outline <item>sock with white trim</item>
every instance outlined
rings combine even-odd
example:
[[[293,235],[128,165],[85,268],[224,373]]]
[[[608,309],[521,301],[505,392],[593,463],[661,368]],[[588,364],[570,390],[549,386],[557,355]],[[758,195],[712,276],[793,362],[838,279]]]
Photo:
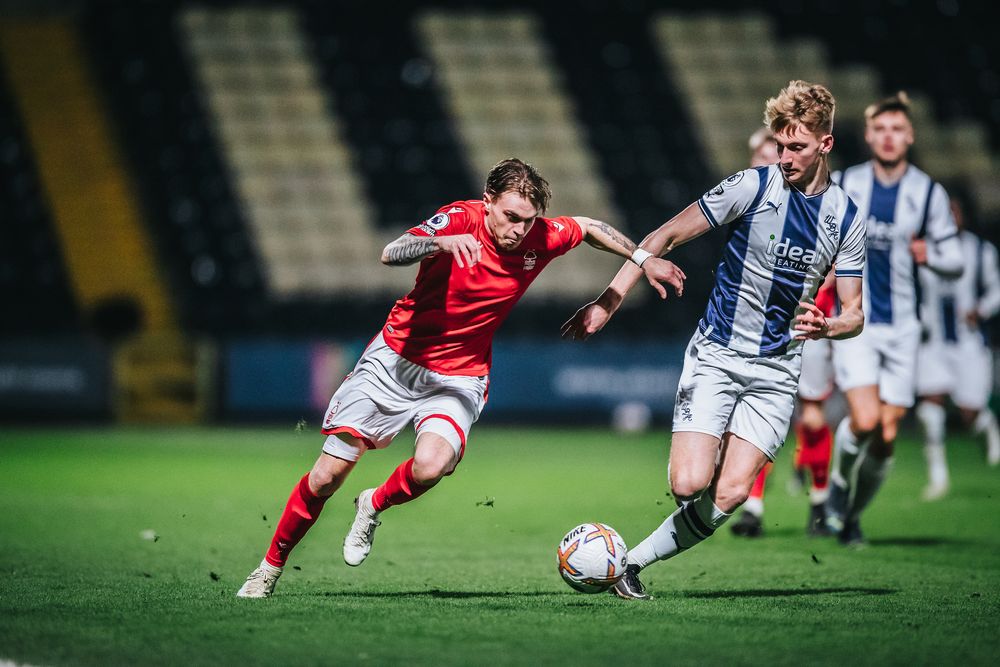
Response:
[[[670,558],[696,545],[709,537],[730,518],[731,514],[723,512],[714,504],[709,493],[705,492],[697,499],[685,503],[665,520],[658,528],[639,544],[629,551],[628,563],[643,568],[653,562]]]
[[[842,488],[850,488],[855,477],[858,460],[861,454],[867,447],[871,439],[871,435],[860,438],[854,434],[850,427],[850,417],[844,417],[837,429],[835,437],[833,459],[831,470],[830,481]]]

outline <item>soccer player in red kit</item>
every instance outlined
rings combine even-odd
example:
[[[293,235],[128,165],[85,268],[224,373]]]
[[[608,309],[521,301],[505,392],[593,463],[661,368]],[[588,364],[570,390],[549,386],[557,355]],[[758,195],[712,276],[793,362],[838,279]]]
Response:
[[[326,500],[338,489],[366,450],[386,447],[407,424],[413,422],[417,434],[414,455],[399,466],[381,486],[361,492],[356,500],[356,518],[344,542],[344,560],[351,566],[361,565],[370,551],[381,511],[418,498],[454,469],[462,457],[471,425],[476,421],[486,401],[493,335],[526,289],[549,262],[585,241],[596,248],[626,257],[637,263],[662,299],[667,295],[662,280],[681,293],[685,276],[674,264],[649,254],[606,223],[584,217],[542,218],[551,195],[548,184],[532,166],[514,158],[496,164],[487,175],[483,200],[459,201],[443,207],[434,215],[385,247],[381,260],[392,267],[421,262],[413,290],[394,305],[382,330],[369,344],[355,368],[333,396],[322,426],[327,438],[317,462],[293,490],[264,559],[236,594],[241,597],[269,597],[292,549],[315,522]]]

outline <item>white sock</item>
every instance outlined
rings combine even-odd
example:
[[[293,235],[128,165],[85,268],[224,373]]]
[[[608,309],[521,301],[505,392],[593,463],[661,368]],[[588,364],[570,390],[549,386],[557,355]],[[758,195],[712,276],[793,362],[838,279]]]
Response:
[[[943,444],[931,444],[929,443],[925,445],[924,452],[928,467],[928,475],[929,483],[933,486],[947,486],[949,482],[949,475],[946,460],[945,448]]]
[[[989,408],[983,408],[977,415],[973,423],[972,428],[975,435],[981,435],[988,432],[990,428],[997,428],[997,421],[995,416]]]
[[[862,459],[858,469],[856,489],[848,515],[855,520],[870,503],[877,493],[891,469],[893,462],[892,457],[882,458],[873,457],[870,453]]]
[[[815,505],[825,503],[829,496],[829,486],[825,487],[821,489],[814,486],[810,488],[809,494],[810,504]]]
[[[944,440],[946,416],[945,407],[928,401],[922,401],[917,407],[916,412],[916,416],[921,423],[925,434],[925,443],[929,446],[943,446]]]
[[[629,565],[638,565],[641,569],[658,560],[664,560],[696,545],[711,536],[732,515],[723,512],[716,506],[707,491],[694,501],[685,503],[665,520],[658,528],[639,544],[629,551],[628,559]]]
[[[283,567],[274,566],[269,563],[265,559],[260,562],[260,568],[272,574],[280,575],[283,570]]]
[[[743,510],[759,518],[764,514],[764,502],[762,498],[753,497],[749,497],[742,507]]]
[[[850,486],[855,476],[857,462],[862,451],[866,448],[871,436],[860,439],[854,434],[850,427],[850,418],[845,416],[838,426],[834,440],[834,449],[831,470],[831,481],[840,487],[845,488]]]

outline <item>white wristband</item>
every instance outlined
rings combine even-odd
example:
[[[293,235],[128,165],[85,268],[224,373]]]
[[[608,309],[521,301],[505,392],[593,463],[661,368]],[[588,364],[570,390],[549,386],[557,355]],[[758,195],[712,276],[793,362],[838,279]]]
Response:
[[[641,267],[644,262],[649,258],[653,256],[653,254],[641,248],[637,248],[631,255],[631,259],[637,266]]]

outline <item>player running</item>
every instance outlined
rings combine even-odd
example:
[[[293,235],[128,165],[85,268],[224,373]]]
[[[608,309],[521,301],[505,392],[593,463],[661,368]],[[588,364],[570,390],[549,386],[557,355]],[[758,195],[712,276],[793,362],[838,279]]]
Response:
[[[290,553],[315,522],[328,498],[339,488],[366,449],[384,448],[411,421],[417,431],[414,455],[398,467],[381,486],[362,491],[356,501],[356,517],[344,541],[343,556],[348,565],[359,566],[369,554],[382,511],[416,499],[453,471],[464,453],[471,425],[476,421],[486,402],[493,336],[519,298],[549,262],[583,242],[630,259],[664,299],[668,295],[660,280],[673,286],[679,296],[685,275],[672,263],[654,257],[606,223],[584,217],[541,218],[551,197],[549,185],[532,166],[514,158],[496,164],[487,175],[483,200],[460,201],[444,206],[433,216],[385,247],[380,261],[393,267],[421,262],[413,290],[394,305],[384,327],[368,345],[355,368],[333,396],[321,429],[328,436],[318,460],[292,491],[266,555],[237,593],[238,597],[269,598]]]
[[[916,356],[920,338],[920,324],[917,317],[915,276],[918,265],[942,274],[957,276],[963,270],[961,247],[944,188],[907,160],[914,137],[908,97],[903,92],[870,105],[865,111],[866,127],[865,138],[873,156],[871,160],[847,169],[842,176],[833,175],[859,207],[867,221],[867,267],[864,293],[866,324],[863,335],[833,344],[837,386],[845,393],[849,411],[836,430],[827,523],[844,545],[864,545],[859,516],[875,495],[889,471],[899,422],[914,402]]]
[[[966,211],[961,197],[952,192],[951,209],[960,237],[965,270],[959,278],[944,278],[921,266],[919,273],[922,298],[921,313],[924,335],[919,352],[920,363],[917,370],[917,392],[920,397],[916,412],[925,434],[925,455],[928,466],[929,483],[921,495],[926,500],[936,500],[947,494],[950,484],[945,451],[945,400],[949,395],[959,410],[963,424],[976,434],[986,436],[988,464],[1000,464],[1000,432],[996,417],[988,406],[992,385],[993,356],[985,338],[982,323],[1000,312],[1000,271],[996,247],[965,228]]]
[[[829,463],[832,446],[832,436],[823,411],[823,403],[832,391],[833,374],[830,343],[827,338],[803,343],[802,366],[798,392],[800,415],[795,427],[797,438],[793,465],[797,481],[808,467],[812,474],[812,486],[810,490],[810,513],[806,532],[811,535],[826,534],[824,504],[826,499]],[[739,518],[730,525],[732,533],[737,536],[754,538],[763,535],[764,494],[767,479],[774,464],[768,463],[757,476]],[[777,146],[770,128],[762,127],[752,134],[749,141],[751,167],[771,165],[778,161]],[[835,280],[832,271],[817,293],[815,303],[828,317],[834,315],[835,293]]]
[[[669,470],[671,489],[680,506],[658,529],[629,551],[627,573],[612,591],[625,599],[648,599],[637,574],[651,563],[672,557],[710,537],[746,500],[753,481],[765,464],[772,460],[785,440],[794,405],[799,378],[802,342],[806,339],[843,338],[858,335],[863,325],[861,277],[865,266],[865,225],[856,205],[830,179],[827,157],[833,146],[834,98],[824,86],[794,80],[765,106],[765,123],[775,133],[780,163],[735,173],[645,238],[642,245],[659,256],[717,226],[732,225],[705,313],[687,348],[675,404]],[[604,326],[642,274],[626,264],[598,300],[584,306],[563,327],[564,337],[587,338]],[[841,313],[827,318],[812,301],[819,286],[835,261]]]

